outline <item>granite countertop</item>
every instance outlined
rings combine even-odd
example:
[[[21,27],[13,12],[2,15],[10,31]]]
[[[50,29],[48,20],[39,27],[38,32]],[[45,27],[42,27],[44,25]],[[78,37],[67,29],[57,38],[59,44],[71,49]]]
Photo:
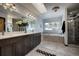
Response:
[[[5,34],[3,36],[1,32],[0,34],[0,39],[5,39],[15,37],[20,36],[33,34],[37,33],[41,33],[39,32],[30,32],[26,33],[22,32],[5,32]]]

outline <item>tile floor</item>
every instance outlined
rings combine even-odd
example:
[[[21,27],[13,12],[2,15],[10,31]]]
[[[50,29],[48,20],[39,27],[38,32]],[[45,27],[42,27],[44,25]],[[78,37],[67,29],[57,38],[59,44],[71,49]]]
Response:
[[[54,41],[42,40],[42,42],[35,48],[26,55],[27,56],[46,56],[40,53],[36,52],[37,49],[39,49],[43,51],[45,51],[49,53],[55,54],[57,56],[79,56],[79,46],[75,45],[77,46],[71,44],[67,46],[64,46],[64,44],[59,42],[54,42],[56,41],[52,42]]]

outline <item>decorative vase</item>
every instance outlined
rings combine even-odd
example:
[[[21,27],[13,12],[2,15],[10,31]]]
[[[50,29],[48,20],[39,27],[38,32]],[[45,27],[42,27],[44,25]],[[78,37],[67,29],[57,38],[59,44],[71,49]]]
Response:
[[[27,32],[26,27],[30,24],[26,23],[20,23],[22,24],[18,24],[19,28],[19,31],[24,31],[26,33]]]
[[[26,26],[24,28],[26,34],[27,31]]]

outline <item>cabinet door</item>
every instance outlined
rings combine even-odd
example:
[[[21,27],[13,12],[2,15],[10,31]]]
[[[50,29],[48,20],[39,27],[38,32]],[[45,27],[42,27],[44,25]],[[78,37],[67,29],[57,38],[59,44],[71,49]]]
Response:
[[[24,37],[25,41],[25,54],[27,54],[31,49],[31,37],[30,36],[26,36]]]
[[[19,40],[21,41],[16,42],[15,46],[16,45],[15,51],[15,55],[18,56],[23,56],[25,54],[24,45],[24,39]]]
[[[38,42],[38,38],[37,35],[34,35],[33,37],[33,41],[34,47],[36,47]]]
[[[4,56],[12,56],[13,54],[12,55],[13,50],[12,49],[12,45],[8,45],[1,47],[1,55]]]
[[[31,48],[32,50],[35,46],[35,43],[34,34],[32,35],[30,35],[31,43]]]
[[[41,35],[39,34],[33,34],[31,37],[31,44],[32,48],[34,48],[39,44],[40,44],[41,39]]]
[[[41,39],[41,35],[40,34],[36,34],[35,36],[34,34],[34,41],[35,45],[34,43],[35,47],[39,44],[40,44]]]
[[[38,44],[40,44],[41,40],[41,33],[39,33],[38,36]]]

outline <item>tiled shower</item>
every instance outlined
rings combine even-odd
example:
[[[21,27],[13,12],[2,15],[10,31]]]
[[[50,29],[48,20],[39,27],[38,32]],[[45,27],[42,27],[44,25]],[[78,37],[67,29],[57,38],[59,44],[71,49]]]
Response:
[[[71,44],[79,44],[79,17],[75,17],[77,18],[68,19],[68,43]]]

